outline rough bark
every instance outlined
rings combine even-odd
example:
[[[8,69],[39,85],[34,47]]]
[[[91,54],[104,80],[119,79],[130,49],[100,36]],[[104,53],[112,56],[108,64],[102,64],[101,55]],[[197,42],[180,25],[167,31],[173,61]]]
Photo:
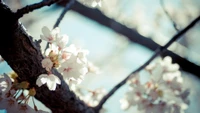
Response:
[[[93,109],[89,107],[83,102],[77,98],[75,94],[71,91],[70,91],[68,86],[67,85],[63,80],[62,76],[55,70],[53,70],[54,75],[55,74],[61,79],[62,83],[61,85],[58,85],[56,91],[49,91],[47,87],[44,85],[41,87],[37,87],[35,84],[36,80],[39,75],[43,73],[47,73],[43,67],[42,69],[41,61],[43,58],[37,41],[34,42],[31,36],[27,34],[27,33],[22,24],[18,22],[18,21],[15,16],[17,16],[2,2],[0,2],[0,15],[1,13],[0,21],[0,25],[1,25],[0,29],[1,33],[0,50],[0,54],[10,66],[18,75],[20,81],[27,81],[30,83],[30,87],[35,87],[37,92],[36,96],[34,96],[49,108],[55,113],[94,113]]]

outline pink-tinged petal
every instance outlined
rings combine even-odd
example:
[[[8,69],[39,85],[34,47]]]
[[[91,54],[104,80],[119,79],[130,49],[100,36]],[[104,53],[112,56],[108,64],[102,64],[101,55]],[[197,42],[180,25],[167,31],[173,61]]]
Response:
[[[42,60],[42,67],[46,69],[48,71],[50,71],[53,66],[53,62],[49,59],[51,58],[46,58]]]

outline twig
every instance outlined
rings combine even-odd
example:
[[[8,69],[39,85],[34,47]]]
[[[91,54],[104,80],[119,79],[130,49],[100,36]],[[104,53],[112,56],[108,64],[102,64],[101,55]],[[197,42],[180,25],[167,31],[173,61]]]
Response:
[[[71,7],[75,2],[75,0],[70,0],[66,5],[64,9],[57,20],[53,28],[54,28],[58,27],[60,23],[64,17],[66,13]]]
[[[161,54],[165,50],[175,41],[179,38],[191,28],[200,20],[200,16],[199,16],[189,24],[186,28],[179,32],[166,44],[164,45],[166,46],[162,46],[156,49],[156,50],[152,57],[145,63],[141,66],[131,73],[123,80],[114,87],[108,94],[104,96],[97,106],[94,108],[95,112],[97,112],[101,109],[103,105],[111,95],[112,95],[123,85],[124,85],[131,75],[132,75],[138,72],[144,68],[155,58],[156,58],[157,55]]]
[[[174,29],[178,32],[180,31],[176,23],[172,18],[165,8],[164,5],[164,0],[160,0],[160,3],[163,10],[168,18],[169,18],[173,25]]]
[[[41,1],[41,2],[30,5],[28,5],[20,9],[19,8],[15,14],[16,15],[16,19],[18,19],[22,17],[24,16],[22,15],[28,14],[28,13],[40,8],[44,7],[45,6],[49,6],[59,1],[62,1],[60,0],[45,0]]]
[[[53,27],[54,28],[58,27],[60,23],[64,17],[67,12],[75,2],[75,0],[69,0],[69,1],[66,5],[64,9],[58,18],[56,22]],[[49,46],[49,42],[48,42],[45,48],[45,52]]]

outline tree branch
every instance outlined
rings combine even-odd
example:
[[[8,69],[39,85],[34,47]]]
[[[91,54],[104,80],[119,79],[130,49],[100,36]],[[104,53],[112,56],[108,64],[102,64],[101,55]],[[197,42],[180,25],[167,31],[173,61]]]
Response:
[[[45,6],[49,6],[59,1],[62,1],[60,0],[45,0],[41,1],[41,2],[30,5],[28,5],[20,9],[18,9],[15,15],[16,15],[15,18],[18,19],[22,17],[24,16],[22,15],[28,14],[28,13],[40,8],[44,7]]]
[[[64,9],[57,20],[56,23],[55,23],[53,28],[54,28],[58,27],[60,23],[69,9],[70,9],[73,4],[74,4],[75,0],[69,0],[69,1],[66,5]]]
[[[33,42],[32,37],[27,34],[24,28],[18,21],[15,17],[15,13],[10,10],[5,4],[1,3],[0,4],[0,14],[3,15],[0,19],[0,23],[1,27],[0,28],[2,40],[0,42],[0,54],[3,58],[18,75],[19,77],[19,82],[22,81],[28,81],[30,84],[30,88],[35,87],[35,88],[37,92],[35,96],[36,98],[49,108],[50,108],[53,113],[94,113],[93,109],[89,107],[82,101],[71,91],[70,90],[68,86],[64,81],[61,75],[55,70],[53,70],[53,73],[58,76],[61,80],[61,85],[57,85],[57,86],[55,91],[50,91],[45,84],[39,88],[36,84],[36,80],[40,74],[47,74],[46,70],[43,68],[41,62],[43,58],[42,54],[39,47],[37,46],[39,42]]]
[[[155,51],[160,45],[156,43],[149,37],[145,37],[141,35],[136,31],[125,26],[106,16],[100,11],[98,9],[94,9],[87,7],[83,5],[76,1],[72,8],[72,10],[73,10],[82,15],[99,23],[100,24],[109,28],[116,32],[125,36],[131,41],[135,43],[137,43],[153,51]],[[178,63],[183,71],[187,71],[187,72],[191,73],[200,78],[200,70],[199,72],[200,68],[197,64],[193,63],[182,57],[168,50],[166,50],[164,54],[163,52],[161,55],[163,57],[168,56],[172,57],[173,61],[174,62]],[[59,2],[59,4],[65,6],[66,3]],[[187,68],[190,67],[192,68]]]
[[[69,1],[66,5],[64,9],[56,21],[56,22],[53,27],[54,28],[58,27],[60,23],[69,9],[70,9],[73,4],[74,4],[75,0],[69,0]],[[49,46],[49,41],[46,45],[45,50],[46,51]]]
[[[164,5],[164,0],[160,0],[160,3],[163,10],[167,17],[169,18],[173,25],[174,28],[178,33],[179,29],[176,23],[172,18],[165,8]]]
[[[128,79],[134,74],[138,72],[144,68],[155,58],[165,50],[174,42],[184,34],[191,28],[200,20],[200,16],[198,16],[195,20],[190,23],[187,27],[178,33],[166,44],[164,45],[166,46],[160,47],[158,48],[150,59],[141,66],[134,71],[130,74],[123,80],[118,84],[105,96],[104,96],[98,105],[98,106],[95,107],[95,111],[97,112],[101,109],[103,105],[107,100],[107,99],[115,93],[121,86],[125,84]]]

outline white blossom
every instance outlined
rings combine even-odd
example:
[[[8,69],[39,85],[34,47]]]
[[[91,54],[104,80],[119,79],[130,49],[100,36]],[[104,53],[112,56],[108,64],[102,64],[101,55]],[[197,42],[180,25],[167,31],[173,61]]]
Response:
[[[60,79],[56,76],[52,74],[47,75],[49,74],[41,74],[36,81],[36,83],[39,87],[43,85],[43,84],[47,84],[47,86],[49,89],[50,90],[55,90],[56,89],[56,85],[58,84],[62,84],[61,83]]]
[[[55,42],[56,38],[59,36],[59,32],[60,32],[59,28],[56,28],[51,31],[50,31],[48,27],[44,26],[42,29],[42,31],[43,35],[40,35],[41,39],[46,40],[44,41],[51,42],[49,43]]]
[[[92,7],[97,7],[97,6],[101,7],[102,1],[100,0],[94,0],[92,3]]]
[[[65,51],[69,53],[74,54],[76,57],[77,55],[77,54],[80,48],[78,48],[73,44],[71,44],[71,45],[63,49],[65,50],[62,51]]]
[[[64,79],[68,79],[72,78],[77,79],[82,75],[85,75],[87,72],[88,71],[86,66],[85,65],[85,64],[78,63],[77,61],[77,57],[73,55],[71,55],[70,59],[69,59],[63,63],[62,62],[60,69],[59,67],[58,71],[63,74]]]
[[[64,49],[68,42],[68,36],[66,35],[62,35],[56,39],[56,45],[58,46],[59,50],[60,50]]]
[[[53,54],[58,54],[59,52],[58,47],[56,46],[57,45],[51,44],[50,43],[49,48],[47,48],[45,52],[45,56],[49,56],[50,52],[53,52]]]
[[[167,56],[162,60],[161,59],[160,64],[164,69],[164,70],[169,72],[178,71],[179,69],[179,65],[177,64],[172,64],[172,60],[171,57]]]
[[[48,58],[43,59],[42,62],[42,67],[46,69],[48,71],[50,71],[53,66],[53,63],[50,58],[46,57]]]
[[[123,98],[124,99],[120,99],[120,102],[121,106],[120,106],[122,110],[127,110],[130,106],[130,104],[127,99]]]

